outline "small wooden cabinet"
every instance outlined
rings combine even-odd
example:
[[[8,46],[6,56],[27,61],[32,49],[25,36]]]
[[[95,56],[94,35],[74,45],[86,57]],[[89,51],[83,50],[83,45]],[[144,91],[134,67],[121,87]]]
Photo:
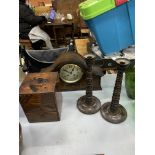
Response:
[[[38,122],[42,122],[59,121],[60,119],[61,108],[62,102],[62,94],[59,92],[55,92],[55,88],[58,77],[58,73],[56,72],[48,72],[46,73],[29,73],[25,78],[20,87],[19,92],[19,97],[20,103],[24,111],[27,118],[30,123]]]

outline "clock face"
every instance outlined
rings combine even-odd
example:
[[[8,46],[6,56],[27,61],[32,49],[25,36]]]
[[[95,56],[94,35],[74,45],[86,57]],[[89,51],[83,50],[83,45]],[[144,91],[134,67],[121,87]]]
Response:
[[[63,66],[60,70],[60,76],[61,80],[62,80],[67,83],[74,83],[78,81],[82,78],[83,72],[82,70],[78,65],[74,64],[67,64]]]

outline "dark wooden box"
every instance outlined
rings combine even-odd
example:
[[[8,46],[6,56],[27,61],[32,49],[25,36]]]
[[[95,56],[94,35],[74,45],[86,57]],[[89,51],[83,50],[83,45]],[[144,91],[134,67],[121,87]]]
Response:
[[[42,122],[59,121],[60,119],[61,108],[62,102],[62,94],[59,92],[55,92],[55,88],[58,77],[58,73],[56,72],[51,72],[47,73],[29,73],[25,78],[20,87],[19,92],[19,100],[22,107],[29,122],[31,123],[38,122]]]

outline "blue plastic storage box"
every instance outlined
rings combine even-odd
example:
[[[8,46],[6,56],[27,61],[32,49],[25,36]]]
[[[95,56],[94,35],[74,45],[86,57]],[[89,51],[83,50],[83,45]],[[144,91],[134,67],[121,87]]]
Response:
[[[135,41],[135,0],[129,0],[131,1],[127,3],[129,14],[131,26],[133,35],[134,38],[133,38]]]
[[[135,28],[134,23],[135,23],[134,19],[135,14],[134,10],[135,8],[134,4],[135,0],[132,0],[128,2],[116,7],[116,6],[103,13],[100,13],[100,15],[94,17],[89,19],[87,18],[86,20],[86,14],[84,14],[84,10],[80,4],[80,11],[81,15],[84,19],[89,28],[94,35],[102,53],[105,55],[109,55],[119,51],[126,48],[131,45],[135,45]],[[91,8],[94,5],[96,5],[95,2],[97,3],[102,0],[90,0],[88,1],[93,3],[92,4]],[[103,0],[101,1],[105,1],[107,0]],[[96,10],[95,10],[93,11],[98,11]]]

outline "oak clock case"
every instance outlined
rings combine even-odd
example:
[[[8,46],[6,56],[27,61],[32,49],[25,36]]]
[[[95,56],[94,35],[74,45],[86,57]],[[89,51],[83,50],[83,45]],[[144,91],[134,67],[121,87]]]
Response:
[[[53,64],[44,70],[44,72],[55,71],[53,72],[57,71],[59,74],[59,78],[58,82],[56,86],[57,91],[68,91],[85,90],[86,88],[86,75],[87,65],[84,57],[83,57],[79,54],[75,52],[65,52],[59,56]],[[94,89],[97,90],[101,90],[100,82],[101,78],[100,76],[95,76],[94,85]]]

